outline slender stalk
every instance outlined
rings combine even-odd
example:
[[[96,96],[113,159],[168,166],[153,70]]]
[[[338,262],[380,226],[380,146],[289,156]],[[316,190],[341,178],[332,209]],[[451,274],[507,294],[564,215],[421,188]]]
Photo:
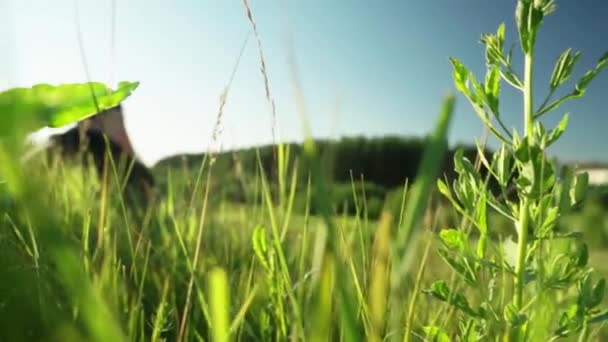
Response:
[[[515,305],[518,310],[522,308],[524,283],[523,282],[525,267],[525,261],[527,253],[529,222],[529,212],[530,202],[526,197],[521,203],[520,207],[519,224],[518,254],[516,268],[515,291],[514,299]],[[532,89],[533,81],[532,77],[533,67],[533,51],[529,51],[525,56],[525,69],[524,92],[524,109],[525,131],[529,144],[534,144],[533,126],[534,122],[533,111],[533,94]]]
[[[524,285],[523,281],[525,268],[525,260],[527,252],[528,235],[529,225],[529,199],[524,199],[521,205],[520,211],[519,226],[518,254],[516,268],[515,291],[514,301],[517,309],[521,309],[523,300],[523,291]]]
[[[525,55],[525,61],[524,100],[524,106],[525,128],[525,133],[529,140],[530,145],[532,145],[534,141],[533,128],[534,123],[533,100],[533,58],[534,52],[532,50]]]
[[[589,339],[589,330],[588,321],[586,318],[583,323],[583,327],[579,335],[578,341],[581,342],[588,341]]]

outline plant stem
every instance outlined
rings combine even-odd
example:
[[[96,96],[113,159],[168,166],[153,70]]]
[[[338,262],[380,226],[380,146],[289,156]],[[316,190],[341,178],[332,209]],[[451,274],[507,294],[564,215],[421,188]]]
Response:
[[[518,236],[519,234],[518,247],[518,255],[516,267],[515,292],[514,302],[518,310],[522,308],[524,283],[523,282],[525,267],[525,261],[527,252],[529,217],[529,199],[524,199],[521,205],[519,223],[519,229]]]
[[[529,139],[528,143],[533,146],[534,138],[533,129],[534,123],[533,100],[533,52],[532,50],[525,55],[525,59],[524,102],[525,133],[528,139]]]
[[[525,262],[527,253],[529,222],[529,199],[524,198],[521,203],[520,207],[518,241],[518,254],[516,268],[515,291],[514,301],[515,305],[519,311],[522,307],[523,297]],[[534,126],[533,107],[532,75],[533,67],[533,51],[529,51],[525,56],[525,69],[524,92],[524,108],[525,134],[530,145],[534,144],[533,124]]]
[[[578,341],[581,342],[583,342],[589,340],[589,332],[588,321],[589,320],[585,319],[583,325],[583,327],[579,335]]]

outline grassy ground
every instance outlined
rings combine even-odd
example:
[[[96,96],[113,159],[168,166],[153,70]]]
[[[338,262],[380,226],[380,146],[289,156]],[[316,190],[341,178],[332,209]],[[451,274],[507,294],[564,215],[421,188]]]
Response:
[[[386,211],[379,221],[365,220],[365,200],[359,196],[361,215],[355,216],[333,215],[337,256],[327,246],[326,221],[320,217],[290,212],[290,198],[296,193],[308,192],[308,188],[285,188],[284,194],[271,195],[263,178],[253,179],[254,202],[241,204],[230,203],[221,197],[208,167],[187,181],[178,169],[168,177],[166,193],[148,212],[138,212],[125,205],[111,183],[109,191],[100,191],[92,171],[63,165],[45,166],[32,161],[25,178],[34,185],[21,202],[12,202],[6,197],[2,201],[0,228],[0,341],[36,340],[60,341],[79,340],[117,341],[226,340],[262,341],[273,340],[347,340],[352,336],[373,340],[390,338],[395,332],[389,330],[388,321],[395,319],[410,327],[412,340],[425,340],[424,326],[436,325],[447,331],[456,331],[460,313],[423,292],[437,279],[449,279],[458,288],[459,280],[437,254],[437,229],[448,227],[453,220],[448,209],[429,209],[417,230],[409,270],[395,297],[388,297],[389,272],[388,243],[395,236],[401,221],[399,209]],[[568,223],[600,228],[592,218],[607,216],[590,209],[568,219]],[[607,275],[606,250],[597,245],[589,258],[602,274]],[[464,292],[472,305],[488,294],[485,290]],[[499,284],[496,290],[509,298],[509,284]],[[503,222],[492,222],[496,231],[507,231],[510,227]],[[354,328],[345,320],[349,313],[356,319]],[[608,336],[608,330],[597,326],[593,331]],[[346,297],[339,297],[340,286],[345,289]]]

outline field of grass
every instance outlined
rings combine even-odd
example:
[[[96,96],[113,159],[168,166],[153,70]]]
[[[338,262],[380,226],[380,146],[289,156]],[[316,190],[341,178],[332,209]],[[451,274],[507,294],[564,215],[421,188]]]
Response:
[[[0,340],[99,340],[258,340],[351,340],[348,336],[384,339],[392,336],[387,324],[393,318],[411,329],[410,340],[429,340],[423,327],[436,326],[449,332],[465,321],[460,312],[425,292],[436,279],[452,279],[455,288],[463,288],[462,282],[438,255],[438,230],[455,224],[456,215],[449,206],[430,206],[416,228],[409,270],[395,294],[388,300],[389,243],[403,224],[402,198],[387,206],[379,221],[366,219],[363,193],[352,193],[361,209],[358,216],[332,215],[336,253],[328,245],[327,223],[322,217],[290,212],[290,200],[297,193],[310,193],[310,188],[298,187],[270,193],[264,177],[259,176],[252,180],[256,194],[252,202],[243,204],[231,203],[218,194],[218,185],[213,185],[213,169],[206,163],[201,165],[201,173],[186,180],[182,170],[173,170],[168,176],[164,196],[147,212],[137,212],[126,206],[115,189],[115,179],[110,177],[109,192],[100,192],[93,170],[63,164],[47,165],[41,160],[34,160],[27,172],[28,179],[36,180],[29,194],[32,206],[21,206],[4,199],[0,235],[1,271]],[[586,228],[598,240],[608,235],[608,212],[596,200],[564,220],[569,224]],[[590,262],[603,275],[607,275],[605,245],[595,245],[590,252]],[[464,292],[471,306],[480,303],[487,294],[487,290]],[[511,234],[509,224],[496,216],[491,225],[495,231]],[[511,285],[506,281],[494,289],[508,299]],[[537,328],[541,334],[553,332],[555,320]],[[592,332],[608,336],[608,329],[597,325]],[[347,316],[354,318],[356,328],[348,327]],[[285,179],[290,179],[291,163],[285,167]],[[338,297],[339,285],[345,290],[346,298]]]
[[[501,147],[487,156],[481,153],[472,161],[461,150],[453,155],[454,176],[450,181],[441,172],[455,100],[451,94],[441,104],[434,131],[427,137],[415,177],[379,199],[353,178],[351,208],[343,210],[348,187],[334,182],[310,133],[297,155],[282,143],[274,147],[272,163],[263,163],[259,153],[246,170],[235,170],[231,184],[227,179],[233,170],[219,169],[217,155],[206,155],[195,168],[165,167],[158,169],[158,197],[145,208],[123,197],[123,182],[113,162],[99,181],[94,169],[64,162],[50,163],[43,157],[22,158],[24,133],[46,125],[62,126],[119,103],[137,88],[137,83],[122,83],[116,92],[108,94],[102,84],[38,88],[37,98],[29,88],[0,93],[0,337],[0,341],[403,341],[505,341],[606,340],[608,335],[604,276],[608,275],[608,214],[604,189],[589,189],[587,176],[556,165],[544,152],[566,130],[568,115],[554,129],[545,129],[539,118],[566,101],[582,97],[589,83],[608,65],[608,53],[574,85],[572,92],[554,101],[555,90],[567,81],[579,56],[568,50],[557,59],[547,99],[536,110],[533,93],[534,42],[542,19],[554,10],[554,0],[517,0],[516,19],[524,63],[523,75],[518,75],[511,66],[511,53],[505,52],[504,24],[493,34],[483,34],[487,72],[481,84],[461,62],[451,57],[455,87],[467,98],[489,133],[501,143]],[[522,92],[524,132],[510,132],[501,120],[498,100],[502,82]],[[232,199],[234,182],[248,191],[237,200]],[[306,109],[300,93],[296,98],[306,128]],[[252,14],[245,0],[248,17],[259,42]],[[89,90],[101,97],[91,102]],[[263,55],[260,50],[262,71],[266,77]],[[217,121],[221,121],[222,102]]]

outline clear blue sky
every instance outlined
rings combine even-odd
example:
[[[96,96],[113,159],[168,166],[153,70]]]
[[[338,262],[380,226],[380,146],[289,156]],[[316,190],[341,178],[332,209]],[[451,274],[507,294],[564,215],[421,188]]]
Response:
[[[361,134],[375,136],[386,134],[421,135],[431,131],[443,96],[454,89],[448,56],[456,56],[483,78],[484,49],[478,41],[482,32],[494,32],[501,22],[507,23],[507,42],[515,42],[514,0],[356,1],[285,1],[251,0],[266,58],[271,90],[276,102],[278,132],[283,140],[300,140],[303,135],[293,96],[284,33],[293,33],[297,59],[314,136],[323,137]],[[74,3],[79,4],[85,53],[92,78],[99,81],[139,80],[141,86],[125,103],[127,129],[141,158],[149,164],[174,153],[204,151],[209,145],[221,94],[229,78],[243,41],[251,28],[241,1],[159,0],[116,0],[116,42],[111,41],[111,0],[0,0],[0,89],[37,83],[81,82],[86,80],[78,45]],[[581,76],[608,48],[608,0],[560,0],[558,11],[547,19],[538,40],[536,77],[539,95],[543,95],[556,57],[567,47],[584,52],[574,75]],[[225,149],[271,142],[271,111],[266,101],[255,39],[249,39],[225,107],[221,140]],[[572,112],[569,130],[551,152],[566,160],[608,160],[608,106],[604,101],[608,96],[608,72],[594,81],[584,99],[573,102],[546,119],[547,126],[554,125],[565,111]],[[450,136],[451,143],[470,142],[481,135],[481,125],[463,97],[458,96],[456,116]],[[520,125],[521,99],[511,90],[503,100],[502,109],[509,126]]]

